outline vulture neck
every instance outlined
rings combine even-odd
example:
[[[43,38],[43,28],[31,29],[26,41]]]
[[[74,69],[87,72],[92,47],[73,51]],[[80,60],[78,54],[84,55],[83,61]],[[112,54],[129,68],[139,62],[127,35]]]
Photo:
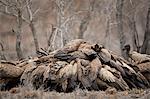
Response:
[[[131,52],[130,48],[126,48],[125,52],[126,50],[125,54],[126,52],[126,58],[128,59],[126,59],[128,62],[130,57],[131,59]]]

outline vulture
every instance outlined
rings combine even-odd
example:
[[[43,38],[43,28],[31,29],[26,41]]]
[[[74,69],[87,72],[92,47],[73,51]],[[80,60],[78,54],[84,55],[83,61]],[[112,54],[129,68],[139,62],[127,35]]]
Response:
[[[106,65],[102,65],[104,66],[100,69],[99,74],[99,78],[105,82],[110,86],[114,87],[118,90],[128,90],[129,88],[125,81],[123,79],[119,72],[118,72],[114,69],[113,69]]]
[[[63,86],[63,89],[62,89],[62,85],[61,85],[62,84],[62,81],[63,83],[65,85],[67,82],[65,82],[65,79],[64,82],[63,82],[63,80],[60,80],[63,79],[63,71],[61,69],[62,69],[66,67],[66,65],[68,65],[69,63],[65,61],[56,61],[56,62],[51,62],[51,63],[50,62],[48,66],[47,65],[45,70],[43,74],[43,83],[44,83],[44,90],[45,88],[48,88],[48,90],[65,91],[65,89],[66,87]],[[59,75],[60,69],[62,71]],[[61,78],[62,77],[62,78]]]
[[[84,40],[80,39],[75,39],[77,40],[73,40],[68,43],[61,49],[60,50],[66,53],[71,53],[69,52],[77,51],[79,47],[82,43],[86,43]]]
[[[89,60],[79,59],[77,59],[78,73],[78,80],[82,83],[82,87],[89,90],[98,90],[98,85],[96,85],[96,81],[98,73],[101,67],[101,63],[99,59],[100,58],[96,58],[94,59],[90,62]]]
[[[87,56],[81,51],[75,51],[69,54],[75,59],[77,58],[82,59],[88,60]]]
[[[63,47],[63,48],[56,51],[55,50],[54,57],[55,58],[56,58],[62,61],[69,61],[69,62],[75,59],[77,57],[74,57],[69,53],[77,51],[82,44],[87,43],[81,39],[75,39],[77,40],[73,40],[71,41]]]
[[[110,51],[106,49],[103,47],[99,47],[98,54],[99,58],[102,62],[104,64],[108,65],[112,68],[114,68],[120,72],[124,79],[126,81],[130,88],[135,88],[139,87],[142,88],[140,87],[145,88],[147,84],[148,85],[149,85],[147,81],[144,76],[143,76],[138,72],[135,71],[131,66],[127,64],[128,62],[123,59],[119,57],[118,57]]]
[[[21,76],[22,72],[23,74],[23,69],[21,69],[21,68],[16,66],[15,64],[8,62],[1,62],[0,65],[0,78],[16,78],[20,76]]]
[[[43,86],[42,87],[43,83],[43,74],[47,68],[46,67],[45,65],[41,65],[39,66],[34,70],[32,71],[31,76],[31,83],[35,89],[42,88]]]
[[[30,60],[29,60],[27,65],[26,66],[26,67],[23,73],[20,78],[20,81],[22,85],[26,85],[30,84],[31,79],[31,75],[32,73],[37,67],[35,63],[36,62],[34,62]]]
[[[75,82],[77,79],[76,80],[77,74],[77,63],[75,61],[71,61],[70,64],[65,65],[65,67],[60,69],[58,73],[58,75],[59,83],[62,84],[62,88],[64,92],[66,92],[68,88],[68,87],[70,83],[70,87],[74,87],[76,85],[71,85],[70,81],[71,82]],[[71,81],[72,80],[74,81]]]
[[[58,62],[50,63],[49,66],[50,67],[49,74],[49,78],[47,79],[49,79],[53,82],[57,82],[60,81],[56,78],[58,78],[57,75],[60,69],[65,67],[65,66],[69,64],[65,61],[56,61]]]
[[[139,63],[146,61],[149,61],[150,63],[150,55],[144,54],[139,53],[135,51],[131,51],[130,45],[125,45],[123,49],[124,51],[125,49],[128,55],[134,62],[138,64]]]
[[[77,72],[78,80],[81,82],[82,86],[80,87],[87,89],[89,89],[91,87],[92,81],[90,81],[90,78],[88,76],[90,69],[90,68],[89,64],[83,66],[82,63],[84,62],[81,62],[85,60],[83,59],[76,59],[77,61],[77,69],[78,67]]]
[[[144,75],[144,76],[148,81],[150,84],[150,55],[144,54],[139,53],[135,51],[130,51],[130,45],[126,45],[124,46],[124,50],[125,50],[129,53],[127,53],[131,59],[135,62],[135,64],[138,68],[142,75]]]
[[[150,62],[145,62],[141,63],[137,64],[137,65],[139,69],[142,74],[143,76],[144,74],[144,76],[148,81],[150,84]],[[150,87],[150,86],[149,85],[149,87]]]
[[[97,57],[97,54],[92,48],[93,45],[92,45],[88,43],[84,43],[80,45],[78,49],[78,51],[80,51],[85,54],[88,59],[88,60],[92,60]]]
[[[16,65],[14,63],[5,61],[1,61],[0,64],[0,90],[8,90],[12,88],[13,87],[17,86],[19,83],[19,78],[23,72],[23,69],[19,68],[21,67],[16,67]]]

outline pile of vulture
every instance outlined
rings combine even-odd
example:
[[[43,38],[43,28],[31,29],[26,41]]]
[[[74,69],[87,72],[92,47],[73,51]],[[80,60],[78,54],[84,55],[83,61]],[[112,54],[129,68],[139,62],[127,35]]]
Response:
[[[150,88],[150,56],[145,54],[141,54],[134,51],[130,51],[130,46],[128,45],[125,46],[124,49],[129,56],[129,61],[126,60],[119,56],[118,56],[111,51],[104,48],[104,46],[96,44],[91,44],[81,39],[78,39],[71,41],[62,48],[46,54],[42,54],[41,56],[37,57],[32,57],[28,59],[25,59],[21,61],[12,62],[8,61],[0,60],[0,90],[8,90],[13,87],[20,86],[30,86],[35,89],[42,89],[48,91],[52,91],[54,90],[60,92],[70,92],[78,88],[90,90],[104,90],[104,91],[108,88],[114,88],[120,91],[122,91],[134,88]]]

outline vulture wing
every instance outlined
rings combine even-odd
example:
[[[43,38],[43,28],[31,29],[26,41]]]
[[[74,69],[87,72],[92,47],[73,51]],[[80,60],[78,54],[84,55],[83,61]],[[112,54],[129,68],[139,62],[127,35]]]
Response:
[[[22,72],[23,74],[23,69],[21,69],[21,68],[9,63],[1,63],[0,66],[0,78],[15,78],[21,76]]]
[[[99,71],[102,66],[101,62],[100,62],[99,58],[94,58],[96,59],[93,59],[89,65],[90,65],[90,69],[89,78],[91,81],[94,81],[97,77]]]

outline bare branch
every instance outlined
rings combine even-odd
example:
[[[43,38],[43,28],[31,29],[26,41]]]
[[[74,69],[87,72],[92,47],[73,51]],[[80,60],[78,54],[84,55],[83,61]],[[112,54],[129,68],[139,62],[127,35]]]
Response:
[[[36,9],[33,13],[33,18],[40,10],[40,8]]]
[[[27,0],[26,2],[28,15],[29,15],[29,20],[32,21],[33,19],[33,17],[31,9],[30,0]]]

